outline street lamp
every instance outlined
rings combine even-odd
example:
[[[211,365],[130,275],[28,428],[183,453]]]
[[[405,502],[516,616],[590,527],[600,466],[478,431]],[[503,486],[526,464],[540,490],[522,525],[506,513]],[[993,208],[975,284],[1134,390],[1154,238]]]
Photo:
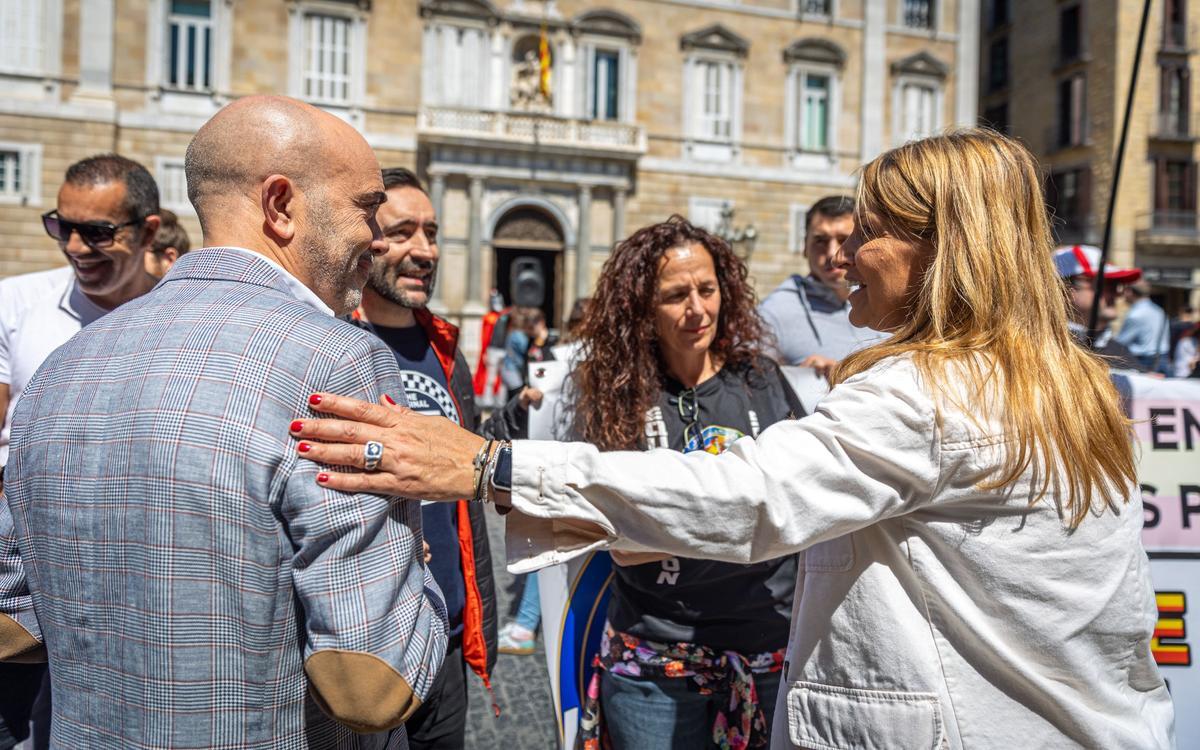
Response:
[[[757,230],[752,223],[741,227],[735,227],[733,223],[734,209],[732,205],[726,204],[721,210],[721,217],[715,233],[729,244],[739,258],[744,262],[748,262],[752,254],[757,236]]]

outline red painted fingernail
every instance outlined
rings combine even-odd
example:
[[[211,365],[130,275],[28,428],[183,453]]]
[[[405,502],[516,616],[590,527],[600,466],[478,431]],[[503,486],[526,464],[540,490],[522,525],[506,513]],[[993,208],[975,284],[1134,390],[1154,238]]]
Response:
[[[321,395],[317,394],[312,394],[309,398],[309,403],[312,405],[318,405],[321,403],[322,399]]]
[[[296,420],[291,423],[290,428],[290,432],[300,432],[303,428],[303,422],[300,420]]]
[[[387,402],[388,403],[392,405],[396,405],[396,402],[386,393],[382,395]]]
[[[319,473],[317,476],[317,481],[320,483],[326,483],[329,479],[329,475],[326,473]]]
[[[298,446],[298,451],[302,453],[308,452],[312,448],[311,444],[305,442],[301,442]]]

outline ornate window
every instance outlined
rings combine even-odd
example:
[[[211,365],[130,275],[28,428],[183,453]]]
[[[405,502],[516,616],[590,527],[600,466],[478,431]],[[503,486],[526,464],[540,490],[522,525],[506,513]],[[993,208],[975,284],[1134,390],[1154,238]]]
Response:
[[[16,73],[39,74],[43,72],[43,28],[45,16],[42,0],[6,0],[0,4],[0,71]]]
[[[422,66],[423,82],[422,99],[425,104],[475,109],[484,109],[509,106],[507,96],[500,102],[500,91],[492,91],[494,76],[492,49],[495,38],[494,31],[500,17],[494,7],[483,0],[428,0],[422,4],[421,14],[427,19],[424,33]]]
[[[6,99],[54,101],[58,99],[62,61],[63,24],[63,0],[0,0],[0,77],[4,78],[2,87]]]
[[[193,214],[194,210],[188,198],[187,187],[183,158],[158,156],[155,162],[155,178],[160,190],[160,204],[178,214]]]
[[[785,131],[789,151],[797,155],[807,153],[831,153],[835,147],[839,107],[841,74],[847,55],[836,45],[823,39],[804,39],[794,43],[784,51],[784,60],[788,67],[785,107],[786,116]]]
[[[1055,146],[1062,148],[1084,145],[1087,135],[1086,92],[1086,76],[1081,72],[1069,76],[1058,83],[1058,128]]]
[[[799,0],[800,8],[801,15],[828,16],[832,15],[832,0]]]
[[[1169,138],[1186,138],[1190,136],[1190,91],[1191,87],[1190,72],[1186,59],[1169,64],[1162,64],[1160,76],[1160,98],[1158,135]]]
[[[582,105],[578,109],[582,116],[596,120],[634,122],[636,95],[636,48],[641,38],[641,28],[630,18],[614,11],[597,10],[583,13],[571,22],[571,30],[579,39],[579,58],[582,77]]]
[[[902,22],[905,27],[919,29],[936,29],[934,0],[902,0]]]
[[[926,52],[921,52],[892,64],[893,86],[893,140],[898,144],[934,135],[943,127],[944,81],[949,72],[949,67]]]
[[[40,203],[41,163],[42,145],[38,144],[7,142],[0,142],[0,204],[13,203],[36,205]]]
[[[361,104],[365,94],[365,80],[367,3],[356,3],[307,0],[293,5],[290,22],[291,76],[290,87],[293,95],[319,105],[338,107],[347,107]]]
[[[741,113],[743,62],[749,46],[746,41],[718,24],[684,36],[680,44],[686,55],[685,62],[684,108],[685,154],[690,157],[715,161],[729,161],[736,158],[741,137]]]
[[[1060,169],[1050,173],[1046,182],[1046,200],[1050,210],[1053,228],[1057,240],[1064,243],[1071,242],[1086,242],[1092,239],[1089,235],[1092,223],[1090,206],[1091,188],[1091,173],[1089,168]]]
[[[1083,55],[1084,45],[1082,7],[1079,3],[1061,8],[1059,14],[1059,48],[1060,64],[1066,64],[1076,61]]]
[[[166,88],[197,91],[206,91],[212,87],[212,46],[213,24],[211,3],[206,0],[171,0],[167,20],[167,57],[163,83]]]

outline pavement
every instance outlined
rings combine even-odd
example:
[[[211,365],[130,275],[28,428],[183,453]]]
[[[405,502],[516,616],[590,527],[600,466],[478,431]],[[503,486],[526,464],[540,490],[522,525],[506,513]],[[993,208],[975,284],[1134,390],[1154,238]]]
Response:
[[[491,708],[491,701],[479,678],[468,671],[469,706],[466,736],[466,748],[474,749],[553,750],[558,747],[558,731],[553,709],[542,638],[539,632],[536,651],[531,655],[519,656],[500,654],[492,676],[492,686],[502,714],[496,718]],[[513,577],[504,567],[504,521],[489,509],[487,518],[497,592],[501,626],[514,617],[524,584],[524,577]]]

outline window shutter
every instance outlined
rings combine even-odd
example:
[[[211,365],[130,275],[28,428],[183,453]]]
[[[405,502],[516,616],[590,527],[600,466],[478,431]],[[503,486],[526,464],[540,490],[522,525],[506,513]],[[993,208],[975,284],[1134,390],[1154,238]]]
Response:
[[[1182,132],[1180,134],[1184,136],[1191,136],[1191,91],[1190,68],[1185,66],[1180,71],[1181,99],[1181,108],[1180,123]]]
[[[1197,171],[1197,166],[1195,162],[1189,162],[1186,169],[1184,183],[1184,210],[1190,212],[1196,212]],[[1194,217],[1191,222],[1194,223]]]
[[[1167,175],[1166,160],[1161,157],[1155,158],[1155,188],[1154,203],[1155,211],[1165,211],[1167,208]]]
[[[1090,167],[1086,167],[1079,170],[1078,179],[1078,197],[1077,201],[1078,209],[1078,218],[1081,222],[1086,220],[1091,214],[1091,200],[1092,196],[1091,179],[1092,175]]]

